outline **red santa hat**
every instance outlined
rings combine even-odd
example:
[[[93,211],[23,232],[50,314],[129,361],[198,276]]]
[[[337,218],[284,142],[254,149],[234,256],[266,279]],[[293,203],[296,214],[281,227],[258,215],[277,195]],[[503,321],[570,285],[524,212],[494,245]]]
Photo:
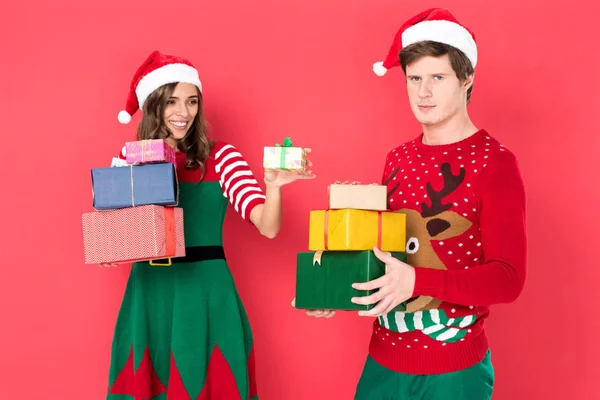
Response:
[[[139,109],[143,109],[143,104],[151,93],[160,87],[166,84],[180,82],[193,84],[202,92],[202,87],[198,72],[189,61],[180,57],[164,54],[158,51],[154,51],[138,69],[132,80],[129,93],[127,99],[125,110],[120,111],[118,115],[119,123],[126,124],[130,122],[133,114]]]
[[[384,61],[376,62],[373,66],[374,73],[379,76],[383,76],[392,67],[400,66],[399,54],[402,49],[412,44],[423,41],[433,41],[447,44],[461,50],[471,62],[474,69],[477,63],[477,48],[474,33],[459,22],[453,14],[448,9],[433,8],[424,11],[418,14],[407,21],[401,26],[395,37],[388,54]]]

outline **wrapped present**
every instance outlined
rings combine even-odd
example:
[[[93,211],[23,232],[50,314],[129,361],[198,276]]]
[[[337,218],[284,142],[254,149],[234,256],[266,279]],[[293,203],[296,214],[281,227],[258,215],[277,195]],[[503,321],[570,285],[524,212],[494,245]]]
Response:
[[[162,139],[155,139],[151,140],[132,141],[126,143],[126,160],[129,165],[135,165],[155,163],[176,163],[175,150]]]
[[[334,251],[361,250],[371,250],[375,245],[384,251],[404,252],[406,243],[406,214],[392,212],[348,209],[340,210],[314,210],[310,212],[309,239],[309,250],[314,251],[330,250]]]
[[[355,182],[349,184],[336,182],[328,187],[328,209],[356,209],[380,211],[387,211],[387,187],[383,185],[373,184],[362,184]]]
[[[127,162],[121,158],[113,157],[111,163],[111,167],[123,167],[128,166]]]
[[[295,147],[289,138],[285,138],[283,145],[276,144],[276,146],[264,147],[263,167],[266,169],[272,169],[291,170],[304,171],[306,168],[306,150],[301,147]]]
[[[82,215],[83,236],[85,260],[85,264],[114,263],[121,263],[159,259],[181,257],[185,256],[185,247],[183,217],[183,209],[150,205],[146,206],[101,212],[89,212]]]
[[[178,183],[174,164],[152,164],[136,166],[103,168],[92,169],[93,207],[97,210],[108,210],[147,205],[153,205],[174,206],[178,204]]]
[[[331,251],[327,252],[302,252],[297,255],[296,290],[295,307],[301,309],[357,310],[371,310],[375,305],[361,305],[351,302],[351,297],[360,297],[369,295],[375,292],[374,290],[367,291],[354,289],[351,284],[366,282],[376,279],[384,275],[386,271],[386,265],[376,257],[372,251],[354,251],[336,252]],[[406,252],[391,252],[392,256],[402,261],[406,261]],[[403,302],[392,311],[405,311],[407,306]]]

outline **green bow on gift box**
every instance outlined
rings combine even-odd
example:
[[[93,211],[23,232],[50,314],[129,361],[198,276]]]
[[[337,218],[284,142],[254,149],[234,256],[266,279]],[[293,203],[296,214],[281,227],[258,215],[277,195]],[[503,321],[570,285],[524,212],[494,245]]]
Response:
[[[284,149],[283,148],[280,154],[280,169],[285,169],[286,163],[286,150]],[[287,137],[285,139],[284,137],[283,145],[279,145],[277,142],[276,147],[292,147],[293,143],[291,139],[292,138]]]
[[[285,139],[284,137],[283,145],[277,144],[275,145],[278,147],[292,147],[293,143],[291,139],[292,138],[287,137]]]

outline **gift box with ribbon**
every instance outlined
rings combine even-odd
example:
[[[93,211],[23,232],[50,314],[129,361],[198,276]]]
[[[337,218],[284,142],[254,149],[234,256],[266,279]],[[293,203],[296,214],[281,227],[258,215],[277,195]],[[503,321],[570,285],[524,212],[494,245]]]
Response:
[[[138,165],[154,163],[176,163],[175,150],[162,139],[154,139],[150,140],[146,140],[126,142],[126,162],[130,165]]]
[[[400,252],[405,252],[406,240],[406,214],[393,212],[350,209],[340,210],[314,210],[310,212],[309,233],[309,251],[332,251],[371,250],[375,245],[383,251]]]
[[[113,157],[111,161],[111,163],[110,167],[124,167],[128,166],[127,162],[121,158]]]
[[[150,205],[102,212],[97,211],[84,213],[82,217],[85,264],[114,263],[125,263],[139,261],[181,257],[185,256],[185,246],[183,216],[183,209],[179,208]]]
[[[97,210],[108,210],[150,205],[174,206],[178,204],[178,183],[174,164],[168,163],[135,166],[106,168],[96,168],[91,170],[93,195],[93,207]]]
[[[359,182],[339,182],[329,185],[327,192],[328,204],[328,209],[357,209],[379,211],[387,211],[387,187],[382,185],[374,184],[362,184]]]
[[[264,147],[263,167],[266,169],[274,169],[289,170],[304,171],[306,168],[306,150],[303,148],[294,146],[290,138],[285,138],[283,145],[277,144],[274,146],[268,146]]]
[[[296,292],[295,307],[301,309],[355,310],[371,310],[375,305],[361,305],[351,302],[351,298],[365,296],[372,294],[373,290],[364,291],[352,288],[352,284],[371,281],[384,275],[387,267],[370,251],[319,252],[302,252],[297,254]],[[406,261],[406,253],[396,252],[391,252],[390,255],[402,261]],[[401,303],[392,311],[406,311],[405,303]]]

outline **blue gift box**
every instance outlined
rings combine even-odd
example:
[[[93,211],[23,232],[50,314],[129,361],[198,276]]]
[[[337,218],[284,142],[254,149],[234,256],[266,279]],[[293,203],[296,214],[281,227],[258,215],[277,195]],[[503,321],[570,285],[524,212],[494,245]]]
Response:
[[[97,210],[104,210],[119,209],[138,206],[149,205],[174,206],[178,204],[178,185],[175,167],[173,163],[163,163],[159,164],[152,164],[122,167],[102,168],[96,168],[91,170],[93,197],[93,207]]]

